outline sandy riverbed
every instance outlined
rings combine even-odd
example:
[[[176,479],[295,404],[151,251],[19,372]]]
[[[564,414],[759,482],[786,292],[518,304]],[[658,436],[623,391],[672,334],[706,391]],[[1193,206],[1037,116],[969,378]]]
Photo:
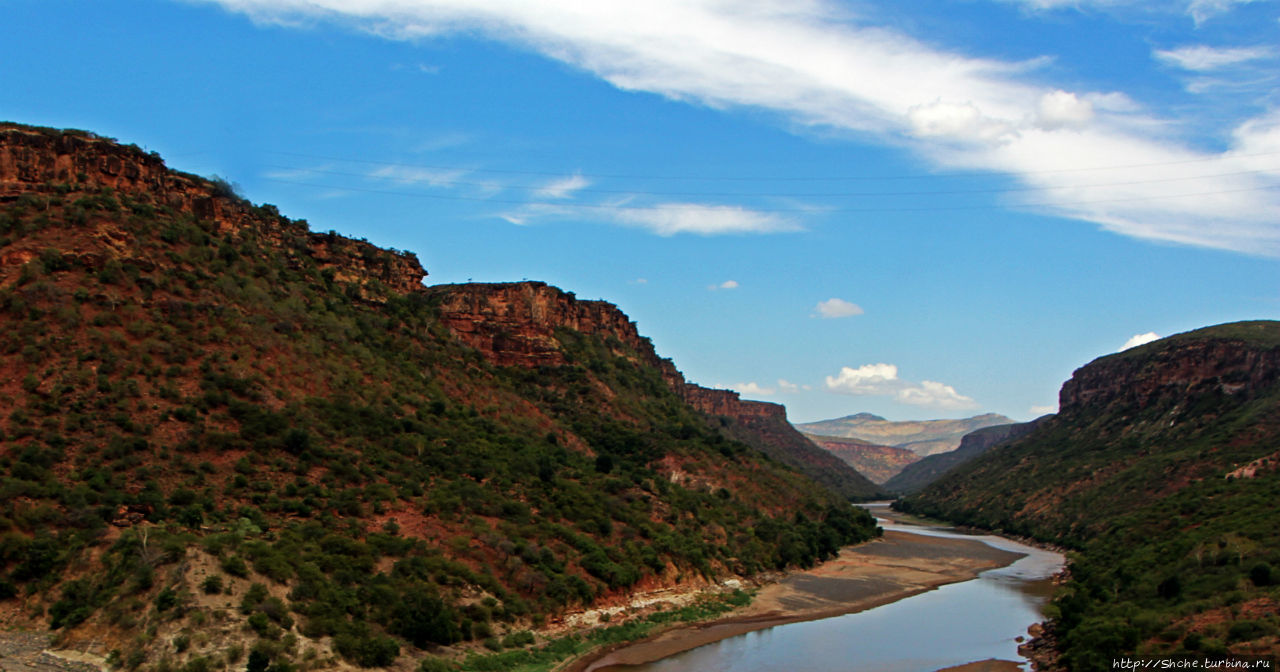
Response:
[[[975,540],[933,537],[888,530],[881,539],[842,550],[838,557],[815,568],[793,574],[760,590],[751,605],[725,618],[710,623],[670,629],[649,639],[589,655],[568,665],[564,672],[604,672],[615,665],[631,665],[651,662],[722,639],[783,624],[825,618],[856,612],[885,604],[946,584],[971,579],[987,569],[1009,565],[1025,554],[997,549]]]

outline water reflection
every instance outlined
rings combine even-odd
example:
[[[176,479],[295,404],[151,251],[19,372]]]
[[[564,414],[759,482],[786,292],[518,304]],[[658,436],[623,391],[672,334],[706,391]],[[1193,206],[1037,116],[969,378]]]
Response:
[[[822,620],[790,624],[726,639],[646,665],[607,668],[621,672],[775,672],[782,669],[797,672],[923,672],[990,658],[1026,663],[1017,652],[1018,640],[1032,623],[1042,620],[1042,610],[1051,590],[1050,578],[1062,565],[1062,556],[992,535],[967,535],[947,528],[922,526],[882,519],[885,529],[935,536],[972,538],[1002,549],[1029,554],[1010,566],[983,572],[977,579],[949,585],[867,611]]]

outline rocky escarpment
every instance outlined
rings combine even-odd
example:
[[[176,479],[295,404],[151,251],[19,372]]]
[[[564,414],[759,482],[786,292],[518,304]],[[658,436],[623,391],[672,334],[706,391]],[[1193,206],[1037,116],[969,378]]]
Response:
[[[806,438],[821,448],[831,453],[852,466],[875,483],[883,484],[905,468],[921,459],[917,454],[906,448],[880,445],[857,439],[804,434]]]
[[[1107,407],[1140,410],[1163,403],[1184,404],[1195,397],[1225,395],[1246,401],[1258,390],[1266,389],[1280,382],[1280,344],[1252,339],[1252,333],[1265,333],[1267,322],[1248,322],[1234,324],[1223,338],[1205,338],[1206,330],[1194,331],[1099,359],[1077,370],[1060,391],[1060,414],[1073,416]]]
[[[603,301],[585,300],[539,281],[512,283],[479,283],[434,286],[427,290],[443,324],[456,336],[496,365],[525,367],[558,366],[566,363],[566,352],[556,333],[562,328],[602,338],[617,354],[657,369],[671,390],[693,408],[712,418],[724,433],[809,476],[846,497],[865,498],[881,495],[881,490],[843,462],[808,442],[787,422],[785,408],[779,404],[742,400],[738,393],[729,390],[711,389],[687,382],[671,361],[657,355],[650,340],[640,335],[635,324],[614,305]]]
[[[363,286],[377,282],[400,294],[419,290],[426,273],[414,254],[384,250],[364,241],[354,240],[333,234],[311,233],[305,221],[282,217],[274,206],[256,206],[236,196],[229,184],[169,169],[158,155],[87,132],[57,130],[13,124],[0,124],[0,204],[24,199],[47,209],[52,201],[68,203],[71,219],[96,227],[94,238],[76,237],[62,252],[76,256],[77,263],[97,269],[111,259],[126,260],[150,269],[165,261],[145,255],[127,245],[128,231],[118,224],[121,213],[144,217],[157,210],[179,213],[207,223],[218,233],[236,233],[299,256],[308,256],[335,281]],[[17,268],[36,257],[39,251],[15,244],[4,251],[3,266]]]

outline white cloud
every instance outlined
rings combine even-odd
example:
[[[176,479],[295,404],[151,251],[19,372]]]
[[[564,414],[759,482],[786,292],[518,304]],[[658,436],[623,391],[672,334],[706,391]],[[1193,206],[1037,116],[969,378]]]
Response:
[[[1148,332],[1141,334],[1136,334],[1129,338],[1118,351],[1122,351],[1158,340],[1160,336],[1153,332]]]
[[[1032,405],[1029,409],[1029,413],[1035,417],[1039,417],[1049,413],[1058,413],[1058,407],[1055,403],[1054,405]]]
[[[1037,112],[1037,124],[1040,128],[1050,130],[1061,128],[1083,128],[1094,119],[1094,112],[1093,103],[1086,99],[1079,98],[1076,94],[1057,90],[1044,94],[1040,99]]]
[[[743,395],[749,395],[770,396],[776,393],[776,389],[761,386],[754,381],[750,382],[738,383],[729,387]]]
[[[951,386],[934,381],[922,380],[918,386],[903,388],[897,395],[898,401],[913,405],[953,410],[960,410],[977,408],[978,406],[972,398],[960,394]]]
[[[621,207],[604,210],[605,216],[620,224],[646,229],[660,236],[671,236],[679,234],[692,234],[706,236],[732,234],[758,234],[797,231],[800,227],[791,219],[778,215],[735,206],[706,205],[693,203],[668,203],[649,207]]]
[[[1165,7],[1164,3],[1153,3],[1148,0],[1005,0],[1004,1],[1022,5],[1034,10],[1049,10],[1061,8],[1078,8],[1091,7],[1104,9],[1109,8],[1132,7],[1161,10]],[[1236,5],[1253,3],[1260,0],[1186,0],[1185,5],[1185,13],[1192,17],[1197,26],[1212,17],[1232,10]],[[1179,2],[1179,7],[1185,3]]]
[[[1198,26],[1208,19],[1212,17],[1232,10],[1236,5],[1249,4],[1258,0],[1191,0],[1188,5],[1187,12],[1193,19]]]
[[[790,218],[775,214],[734,206],[708,205],[693,203],[668,203],[649,206],[633,206],[622,199],[616,203],[601,205],[579,205],[542,202],[530,203],[496,215],[512,223],[527,224],[537,219],[581,219],[589,217],[624,226],[646,230],[657,235],[667,237],[683,234],[706,236],[781,233],[798,231],[802,228]]]
[[[864,365],[857,368],[842,367],[838,376],[826,376],[826,386],[829,391],[858,396],[888,396],[900,403],[946,410],[972,410],[980,407],[974,399],[960,394],[951,386],[939,382],[926,380],[916,383],[900,379],[896,365],[882,363]]]
[[[468,170],[443,170],[403,166],[385,166],[369,173],[369,177],[381,180],[386,180],[405,185],[424,185],[434,187],[451,187],[456,185],[460,180],[468,175]]]
[[[590,185],[590,181],[580,175],[576,174],[575,175],[551,181],[536,191],[535,194],[543,198],[562,199],[571,197],[575,192],[584,188]]]
[[[876,396],[894,393],[901,382],[898,378],[898,369],[895,365],[882,363],[864,365],[857,368],[843,367],[837,376],[826,376],[827,389],[834,392],[859,396],[872,395]]]
[[[1121,235],[1280,257],[1280,172],[1273,164],[1246,175],[1239,145],[1220,152],[1205,151],[1192,135],[1222,137],[1224,129],[1193,128],[1139,109],[1122,110],[1097,104],[1127,98],[1112,91],[1073,91],[1035,81],[1050,75],[1035,68],[1046,61],[1006,62],[934,47],[896,29],[867,24],[828,0],[756,0],[734,3],[723,0],[657,0],[629,2],[470,0],[206,0],[260,20],[298,26],[317,21],[341,21],[390,39],[416,39],[463,32],[516,45],[591,73],[623,90],[645,92],[714,108],[755,108],[780,114],[793,123],[848,131],[913,150],[940,168],[983,170],[1008,174],[1035,192],[1014,204],[1030,210],[1092,222]],[[669,204],[646,210],[620,212],[613,220],[664,235],[778,232],[799,227],[769,214],[719,206]],[[1024,5],[1045,9],[1068,6],[1141,5],[1135,0],[1022,0]],[[1192,0],[1185,8],[1199,22],[1246,0]]]
[[[777,382],[778,388],[781,392],[789,394],[798,393],[802,388],[802,386],[798,384],[790,382],[784,379],[778,379]],[[804,386],[804,389],[808,389],[808,386]]]
[[[1197,72],[1205,72],[1275,56],[1275,50],[1263,47],[1217,48],[1204,45],[1196,45],[1167,50],[1157,50],[1152,53],[1158,60],[1186,70]]]
[[[718,284],[713,284],[708,286],[708,290],[712,291],[723,290],[731,290],[739,288],[740,284],[734,280],[727,280]]]
[[[819,302],[816,307],[819,316],[825,319],[841,318],[855,316],[863,314],[864,310],[856,304],[839,298],[832,298],[825,301]]]

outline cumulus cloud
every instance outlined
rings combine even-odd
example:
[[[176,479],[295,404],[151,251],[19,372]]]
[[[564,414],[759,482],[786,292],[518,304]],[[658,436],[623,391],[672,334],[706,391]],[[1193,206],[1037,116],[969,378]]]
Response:
[[[1129,338],[1118,351],[1122,351],[1158,340],[1160,336],[1153,332],[1148,332],[1141,334],[1136,334]]]
[[[551,181],[534,192],[542,198],[559,199],[569,198],[576,192],[590,185],[590,181],[578,174]]]
[[[857,368],[842,367],[838,375],[826,377],[826,386],[829,391],[858,396],[886,396],[905,404],[947,410],[972,410],[980,407],[974,399],[960,394],[951,386],[935,381],[923,380],[918,383],[900,379],[897,366],[885,363],[866,364]]]
[[[863,314],[864,310],[856,304],[842,299],[834,298],[819,302],[816,307],[817,315],[825,319],[841,318],[855,316]]]
[[[781,392],[790,394],[799,392],[802,388],[802,386],[798,384],[790,382],[784,379],[778,379],[777,382],[778,388]],[[808,389],[808,386],[803,386],[803,389]]]
[[[775,389],[762,386],[754,381],[735,384],[729,387],[743,395],[749,395],[770,396],[776,393]]]
[[[734,280],[727,280],[717,284],[713,284],[708,286],[709,291],[726,290],[731,290],[739,288],[740,284]]]
[[[1210,71],[1275,56],[1275,50],[1263,47],[1217,48],[1203,45],[1196,45],[1167,50],[1157,50],[1152,53],[1160,61],[1183,69],[1198,72]]]
[[[824,0],[756,0],[739,4],[716,0],[656,0],[640,3],[551,0],[523,4],[504,0],[206,0],[264,21],[296,26],[318,21],[339,21],[390,39],[418,39],[460,32],[505,42],[569,64],[627,91],[641,91],[714,108],[754,108],[776,113],[796,124],[838,129],[911,149],[941,168],[983,170],[1009,174],[1035,194],[1015,204],[1034,211],[1092,222],[1121,235],[1280,257],[1280,171],[1273,165],[1249,171],[1239,144],[1214,153],[1183,133],[1186,129],[1150,112],[1100,107],[1096,101],[1124,99],[1112,91],[1073,91],[1035,81],[1038,62],[1005,62],[932,46],[895,28],[873,25]],[[795,231],[796,224],[764,213],[689,204],[670,204],[645,211],[627,211],[613,218],[618,223],[643,227],[660,235]],[[1191,0],[1185,10],[1199,22],[1248,0]],[[1063,6],[1139,5],[1135,0],[1022,0],[1024,5],[1045,9]]]

